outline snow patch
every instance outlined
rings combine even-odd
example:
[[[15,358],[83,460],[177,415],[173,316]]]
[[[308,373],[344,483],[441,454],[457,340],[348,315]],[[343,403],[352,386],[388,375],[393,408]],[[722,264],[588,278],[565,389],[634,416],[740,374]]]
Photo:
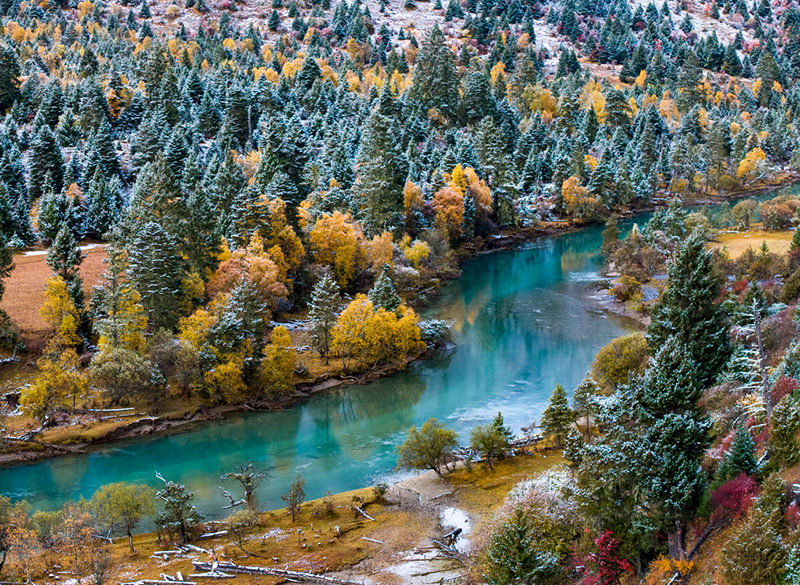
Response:
[[[469,552],[470,548],[470,541],[467,537],[471,532],[472,525],[468,514],[459,508],[449,507],[443,509],[440,513],[440,523],[445,530],[452,531],[457,529],[461,529],[461,533],[456,538],[454,542],[455,548],[460,552],[465,554]]]

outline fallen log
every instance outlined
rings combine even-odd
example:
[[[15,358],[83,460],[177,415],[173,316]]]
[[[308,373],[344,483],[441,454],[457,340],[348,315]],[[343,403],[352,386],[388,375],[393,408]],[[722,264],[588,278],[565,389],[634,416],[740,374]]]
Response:
[[[377,521],[373,517],[367,514],[361,507],[357,506],[355,506],[355,510],[356,510],[362,515],[371,521]]]
[[[230,573],[251,574],[272,576],[311,582],[339,585],[364,585],[361,583],[319,574],[267,567],[238,565],[232,562],[220,562],[216,563],[192,561],[195,570],[210,572],[214,569],[214,564],[216,570]]]
[[[165,580],[143,579],[135,581],[122,583],[119,585],[175,585],[176,583],[180,583],[183,585],[197,585],[197,583],[189,581]]]
[[[362,536],[362,539],[366,541],[378,544],[385,544],[385,542],[380,540],[374,539],[368,537]]]

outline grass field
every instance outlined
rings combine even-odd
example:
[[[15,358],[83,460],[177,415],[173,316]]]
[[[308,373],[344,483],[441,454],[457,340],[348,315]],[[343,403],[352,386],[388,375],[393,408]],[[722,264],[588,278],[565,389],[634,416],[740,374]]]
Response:
[[[12,321],[20,330],[29,349],[35,350],[41,344],[46,325],[39,313],[44,300],[44,292],[45,282],[52,272],[46,261],[46,255],[43,250],[30,253],[17,255],[14,260],[15,266],[11,275],[5,283],[5,292],[0,307],[8,313]],[[93,285],[97,285],[106,269],[103,261],[105,257],[104,248],[97,246],[82,251],[86,256],[79,270],[84,282],[84,290],[87,296],[87,306]]]
[[[788,252],[794,231],[765,231],[752,229],[748,231],[732,233],[721,233],[709,244],[713,248],[725,248],[732,259],[736,259],[740,256],[750,247],[757,252],[765,241],[771,252],[782,255]]]

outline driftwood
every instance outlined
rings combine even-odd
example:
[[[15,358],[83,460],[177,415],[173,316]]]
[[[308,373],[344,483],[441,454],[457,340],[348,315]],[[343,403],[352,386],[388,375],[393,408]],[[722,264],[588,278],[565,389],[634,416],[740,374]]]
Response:
[[[214,538],[214,537],[226,535],[228,532],[228,530],[222,530],[220,531],[219,531],[203,534],[197,537],[199,539],[203,539]]]
[[[356,505],[355,507],[354,505],[355,510],[365,517],[371,521],[377,521],[373,517],[368,514],[360,507]]]
[[[175,585],[176,583],[180,583],[183,585],[197,585],[197,583],[189,581],[165,580],[145,579],[135,581],[122,583],[119,585]]]
[[[467,557],[462,553],[456,549],[454,545],[448,544],[439,539],[431,538],[430,540],[439,551],[442,556],[455,560],[464,565],[466,565]]]
[[[223,562],[215,563],[192,561],[193,565],[196,570],[209,572],[218,571],[223,571],[227,573],[233,573],[263,575],[279,577],[292,580],[296,580],[337,585],[364,585],[361,583],[319,574],[267,567],[263,567],[239,565],[231,562]]]
[[[385,542],[380,540],[370,538],[363,536],[362,535],[362,539],[366,541],[378,544],[385,544]]]
[[[202,578],[213,579],[231,579],[237,577],[234,575],[225,573],[218,571],[213,572],[207,572],[203,573],[191,574],[188,577],[196,579]]]

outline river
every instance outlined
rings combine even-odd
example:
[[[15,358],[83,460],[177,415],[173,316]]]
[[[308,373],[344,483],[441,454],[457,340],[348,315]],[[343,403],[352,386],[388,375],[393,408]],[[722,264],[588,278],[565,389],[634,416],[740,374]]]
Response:
[[[99,446],[84,454],[48,459],[25,465],[0,469],[0,493],[28,500],[34,509],[54,509],[70,499],[89,497],[102,484],[123,481],[160,485],[154,473],[185,483],[195,494],[195,504],[209,519],[224,516],[220,476],[239,464],[252,463],[270,474],[258,492],[260,507],[281,507],[281,496],[298,473],[306,479],[308,498],[359,488],[395,477],[395,450],[409,428],[434,416],[459,432],[462,443],[467,443],[470,428],[489,421],[500,411],[515,432],[539,419],[557,382],[571,391],[584,377],[598,349],[612,339],[639,327],[632,321],[604,313],[587,285],[599,278],[601,227],[595,227],[572,233],[540,239],[516,250],[480,255],[463,265],[463,277],[446,285],[427,315],[452,321],[456,348],[415,364],[404,371],[366,385],[344,387],[314,397],[286,411],[237,413],[220,420],[194,424],[168,435],[145,437]],[[233,482],[226,486],[236,495],[238,486]]]

